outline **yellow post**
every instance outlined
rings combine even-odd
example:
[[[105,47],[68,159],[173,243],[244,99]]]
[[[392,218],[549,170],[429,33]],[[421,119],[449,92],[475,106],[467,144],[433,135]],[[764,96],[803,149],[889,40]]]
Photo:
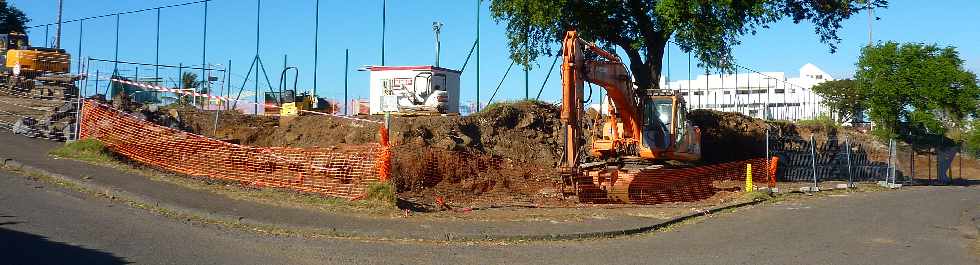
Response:
[[[744,192],[747,192],[754,191],[754,188],[752,180],[752,165],[750,164],[746,164],[746,175]]]

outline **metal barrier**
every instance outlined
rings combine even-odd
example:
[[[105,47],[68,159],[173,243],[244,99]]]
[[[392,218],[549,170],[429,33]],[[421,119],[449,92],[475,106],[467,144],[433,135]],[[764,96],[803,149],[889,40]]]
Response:
[[[870,140],[856,140],[844,135],[837,135],[815,134],[805,137],[798,135],[789,135],[769,134],[767,152],[779,159],[777,178],[783,184],[796,183],[790,188],[805,187],[812,189],[819,188],[821,183],[845,183],[851,186],[856,182],[873,182],[882,181],[886,184],[911,184],[912,178],[909,171],[899,169],[899,158],[909,156],[900,154],[897,142],[891,139],[886,146],[876,141]]]

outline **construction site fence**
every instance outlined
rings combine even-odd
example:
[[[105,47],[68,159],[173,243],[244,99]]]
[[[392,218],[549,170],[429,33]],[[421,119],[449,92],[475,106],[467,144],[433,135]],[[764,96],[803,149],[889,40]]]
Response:
[[[880,141],[867,137],[849,137],[848,135],[816,134],[810,136],[769,134],[767,144],[767,154],[778,158],[777,180],[787,188],[825,188],[843,184],[853,185],[860,182],[880,183],[884,185],[909,185],[939,183],[949,183],[963,177],[962,162],[962,154],[958,146],[935,147],[925,147],[893,140]]]
[[[371,185],[379,182],[379,161],[383,160],[383,148],[376,144],[327,148],[254,147],[229,143],[154,124],[95,101],[86,100],[83,105],[80,132],[81,139],[97,139],[110,150],[131,160],[156,168],[190,176],[237,182],[248,186],[278,188],[348,199],[355,199],[363,196]]]

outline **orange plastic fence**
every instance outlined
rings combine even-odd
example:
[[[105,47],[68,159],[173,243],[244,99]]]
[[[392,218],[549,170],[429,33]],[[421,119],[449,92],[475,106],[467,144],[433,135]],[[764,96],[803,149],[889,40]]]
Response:
[[[369,185],[379,181],[379,170],[385,169],[377,162],[386,156],[378,145],[349,146],[330,148],[253,147],[229,143],[153,124],[93,101],[85,101],[80,130],[82,139],[98,139],[111,150],[133,160],[161,169],[192,176],[239,182],[243,184],[261,187],[283,188],[343,198],[352,199],[362,196]]]
[[[752,164],[752,180],[756,183],[768,183],[770,178],[767,166],[767,158],[755,159],[704,166],[684,168],[650,169],[627,175],[621,172],[611,172],[607,175],[603,176],[612,183],[618,183],[610,186],[602,186],[602,177],[593,177],[583,176],[576,180],[579,198],[582,202],[601,203],[616,203],[627,202],[633,204],[655,204],[675,202],[693,202],[708,199],[722,191],[733,192],[742,191],[746,175],[746,164]],[[624,180],[631,177],[629,181]]]

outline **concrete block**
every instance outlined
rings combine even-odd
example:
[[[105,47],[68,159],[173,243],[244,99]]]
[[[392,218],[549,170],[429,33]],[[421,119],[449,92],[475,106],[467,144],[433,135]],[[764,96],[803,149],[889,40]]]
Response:
[[[853,188],[848,185],[850,184],[837,184],[836,187],[838,189],[844,189]]]

